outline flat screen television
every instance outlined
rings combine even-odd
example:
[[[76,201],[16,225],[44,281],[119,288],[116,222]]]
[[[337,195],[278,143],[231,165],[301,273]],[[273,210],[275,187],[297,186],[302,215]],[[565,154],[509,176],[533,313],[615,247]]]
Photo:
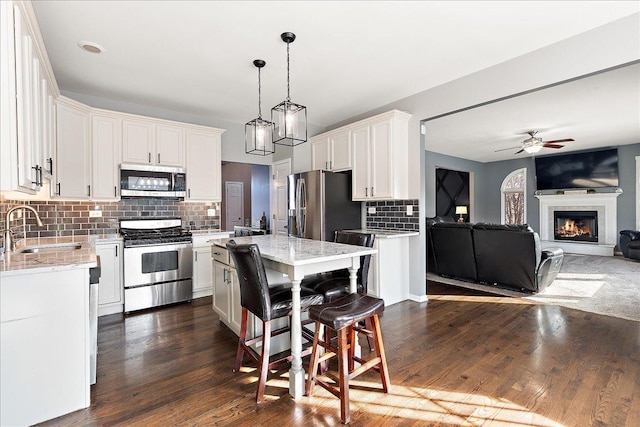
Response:
[[[617,187],[619,184],[617,148],[603,150],[568,154],[564,155],[535,157],[536,181],[538,190],[590,188]]]

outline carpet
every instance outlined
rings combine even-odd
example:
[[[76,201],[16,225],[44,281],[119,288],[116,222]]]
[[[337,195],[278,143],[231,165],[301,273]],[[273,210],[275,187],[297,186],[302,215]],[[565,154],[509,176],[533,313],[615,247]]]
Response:
[[[559,274],[552,284],[540,293],[534,295],[485,285],[444,278],[428,273],[427,279],[438,282],[527,300],[537,303],[552,304],[588,312],[631,320],[640,322],[640,262],[617,256],[611,257],[570,254],[565,253],[562,267]]]

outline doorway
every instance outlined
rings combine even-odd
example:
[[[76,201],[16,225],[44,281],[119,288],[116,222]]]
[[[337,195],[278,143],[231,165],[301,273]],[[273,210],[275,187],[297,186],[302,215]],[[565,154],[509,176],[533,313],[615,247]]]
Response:
[[[225,211],[226,215],[226,230],[233,230],[235,226],[244,226],[244,185],[242,182],[228,181],[225,184],[225,193],[226,207]]]

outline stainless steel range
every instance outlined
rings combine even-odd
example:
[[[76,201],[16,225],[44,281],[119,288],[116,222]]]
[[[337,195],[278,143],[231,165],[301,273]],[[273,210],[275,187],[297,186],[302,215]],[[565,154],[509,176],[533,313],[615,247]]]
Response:
[[[120,229],[124,242],[124,280],[125,312],[129,312],[173,303],[192,300],[192,292],[193,254],[191,232],[184,229],[180,218],[120,220]]]

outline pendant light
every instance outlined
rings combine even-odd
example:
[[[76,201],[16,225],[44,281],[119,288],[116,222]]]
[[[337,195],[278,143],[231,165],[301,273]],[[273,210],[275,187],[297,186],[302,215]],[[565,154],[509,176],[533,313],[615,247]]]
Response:
[[[248,154],[262,155],[264,156],[272,154],[276,151],[272,141],[273,123],[262,119],[261,112],[261,70],[267,63],[263,60],[257,59],[252,62],[258,70],[258,117],[245,124],[245,152]]]
[[[305,106],[291,102],[290,97],[289,54],[289,46],[296,38],[295,34],[291,32],[286,32],[281,34],[281,38],[287,45],[287,96],[284,101],[272,108],[271,113],[271,120],[273,123],[273,143],[288,146],[295,146],[307,141],[307,112]]]

